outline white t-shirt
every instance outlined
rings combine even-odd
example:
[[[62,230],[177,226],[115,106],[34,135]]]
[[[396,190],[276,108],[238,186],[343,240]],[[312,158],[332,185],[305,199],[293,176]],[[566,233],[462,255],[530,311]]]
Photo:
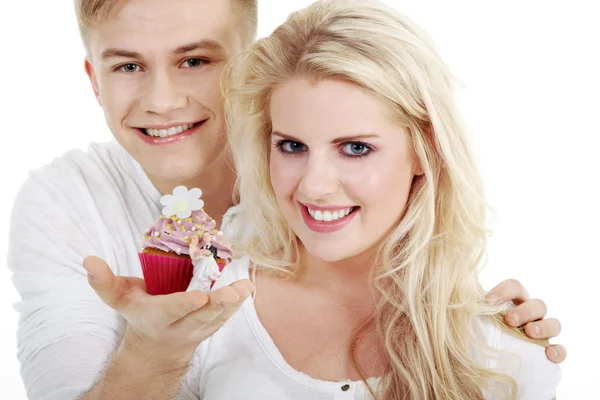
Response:
[[[89,389],[112,353],[117,348],[124,333],[125,322],[117,313],[102,302],[87,282],[87,274],[82,265],[83,258],[90,255],[103,257],[116,275],[143,277],[138,257],[143,232],[161,215],[160,194],[147,177],[137,162],[116,142],[91,145],[88,152],[77,150],[71,151],[39,170],[32,172],[16,198],[11,220],[8,264],[13,273],[13,282],[22,299],[14,306],[20,314],[18,329],[18,355],[21,365],[21,374],[30,399],[59,400],[74,399]],[[234,206],[223,218],[222,230],[230,237],[235,237],[237,232],[235,215],[239,212]]]
[[[364,383],[350,381],[330,382],[318,380],[296,370],[287,363],[258,318],[253,299],[248,298],[237,313],[218,331],[198,347],[179,399],[184,400],[202,399],[208,400],[259,399],[286,400],[355,400],[372,399]],[[529,400],[549,400],[555,397],[561,374],[560,368],[546,358],[544,347],[524,341],[505,333],[491,322],[483,318],[477,322],[476,333],[489,346],[500,351],[495,357],[487,357],[482,354],[472,354],[480,365],[508,374],[516,379],[518,386],[518,399]],[[225,286],[237,280],[250,278],[248,258],[236,259],[224,269],[222,277],[216,283],[214,289]],[[372,388],[377,388],[378,378],[371,378],[367,381]],[[495,398],[486,393],[485,398],[490,400]],[[261,293],[258,285],[255,294]]]
[[[143,277],[138,258],[141,234],[161,214],[160,195],[138,164],[115,142],[91,145],[89,152],[72,151],[30,175],[16,199],[11,222],[8,265],[13,272],[13,283],[22,297],[15,307],[19,312],[18,351],[22,376],[29,398],[33,400],[72,400],[88,390],[101,372],[124,334],[125,323],[118,314],[103,303],[89,286],[82,261],[88,254],[103,257],[116,275]],[[212,400],[225,399],[362,399],[363,385],[348,381],[348,390],[341,390],[346,383],[317,381],[294,370],[286,363],[256,316],[252,299],[248,299],[237,314],[221,329],[199,347],[179,398]],[[486,336],[495,348],[514,351],[522,357],[522,365],[512,368],[520,385],[520,399],[552,399],[561,374],[559,368],[547,360],[542,348],[492,330]],[[234,206],[224,217],[221,229],[231,238],[242,237],[240,211]],[[240,260],[229,265],[216,288],[248,275],[248,261]]]

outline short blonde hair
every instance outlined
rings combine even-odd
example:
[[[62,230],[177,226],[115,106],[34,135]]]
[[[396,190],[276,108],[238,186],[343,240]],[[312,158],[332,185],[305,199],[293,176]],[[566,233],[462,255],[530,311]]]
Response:
[[[87,43],[89,31],[94,25],[99,24],[108,20],[120,11],[125,4],[127,0],[75,0],[75,9],[81,36],[87,49]],[[234,3],[234,9],[240,22],[242,48],[249,47],[256,38],[257,28],[257,19],[258,7],[257,0],[232,0]]]

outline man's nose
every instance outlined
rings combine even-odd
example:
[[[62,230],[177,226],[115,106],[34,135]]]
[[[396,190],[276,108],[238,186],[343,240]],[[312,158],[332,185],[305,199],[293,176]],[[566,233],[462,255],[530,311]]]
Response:
[[[187,106],[188,98],[182,88],[178,87],[166,71],[156,71],[151,75],[147,90],[141,101],[141,105],[144,111],[154,114],[168,116],[174,111]]]

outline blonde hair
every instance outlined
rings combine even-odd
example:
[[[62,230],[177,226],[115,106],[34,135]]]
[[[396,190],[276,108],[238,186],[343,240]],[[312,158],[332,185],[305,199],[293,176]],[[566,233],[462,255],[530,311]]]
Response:
[[[95,26],[108,20],[121,10],[127,0],[75,0],[75,7],[78,24],[81,36],[87,50],[88,35],[90,30]],[[234,9],[239,20],[241,31],[241,44],[243,49],[247,48],[255,40],[257,31],[257,19],[258,7],[257,0],[232,0]]]
[[[380,264],[375,266],[376,287],[382,296],[374,320],[388,357],[388,370],[375,397],[385,399],[483,399],[482,389],[486,388],[514,399],[516,395],[516,383],[512,378],[483,369],[469,355],[471,346],[488,351],[472,331],[476,318],[487,314],[494,323],[503,326],[500,308],[486,305],[483,290],[478,280],[478,269],[484,255],[488,232],[485,227],[486,206],[481,179],[466,140],[466,133],[455,105],[453,77],[438,55],[432,42],[420,28],[394,9],[376,1],[360,0],[323,0],[293,14],[270,36],[259,40],[241,59],[230,64],[224,82],[231,145],[239,176],[237,188],[254,234],[246,250],[255,265],[294,274],[299,259],[297,239],[279,210],[269,178],[269,164],[271,125],[269,112],[272,90],[279,85],[299,75],[313,80],[338,79],[363,87],[384,104],[391,119],[409,131],[412,147],[425,174],[414,179],[404,216],[380,246]],[[492,389],[490,381],[501,387]]]

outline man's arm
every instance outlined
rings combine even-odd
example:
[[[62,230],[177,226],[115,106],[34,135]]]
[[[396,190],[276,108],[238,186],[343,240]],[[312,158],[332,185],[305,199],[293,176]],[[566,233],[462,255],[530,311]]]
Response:
[[[149,348],[145,348],[143,343],[129,330],[125,335],[121,345],[116,352],[104,374],[90,390],[79,398],[80,400],[145,399],[174,399],[179,392],[192,356],[191,352],[162,357]],[[197,397],[190,397],[190,399],[197,399]]]
[[[239,308],[243,302],[251,293],[254,287],[249,280],[241,280],[207,294],[196,290],[163,296],[150,296],[145,291],[144,281],[138,278],[116,277],[104,261],[96,257],[89,257],[84,260],[84,266],[89,275],[89,282],[103,302],[123,315],[129,324],[123,341],[102,378],[81,400],[146,399],[168,400],[174,399],[178,392],[193,355],[198,345],[222,326]],[[188,389],[178,398],[198,399],[199,395]]]
[[[109,357],[117,348],[124,332],[124,324],[115,311],[104,305],[87,283],[86,273],[81,264],[84,254],[98,253],[100,243],[93,243],[90,234],[90,220],[79,215],[77,192],[65,194],[44,176],[33,174],[20,191],[15,201],[10,228],[8,265],[13,274],[12,280],[21,300],[14,306],[19,313],[18,332],[18,356],[21,367],[21,375],[30,400],[74,399],[89,388],[103,369]]]
[[[539,299],[530,299],[527,289],[519,282],[513,279],[509,279],[504,281],[491,290],[487,295],[488,300],[493,304],[502,304],[512,301],[516,307],[509,311],[505,316],[505,320],[508,325],[515,328],[523,328],[526,335],[533,339],[550,339],[559,335],[561,331],[561,323],[555,318],[545,318],[547,312],[547,308],[544,302]],[[566,358],[566,349],[561,345],[551,344],[546,349],[546,355],[549,360],[555,363],[562,363]]]

